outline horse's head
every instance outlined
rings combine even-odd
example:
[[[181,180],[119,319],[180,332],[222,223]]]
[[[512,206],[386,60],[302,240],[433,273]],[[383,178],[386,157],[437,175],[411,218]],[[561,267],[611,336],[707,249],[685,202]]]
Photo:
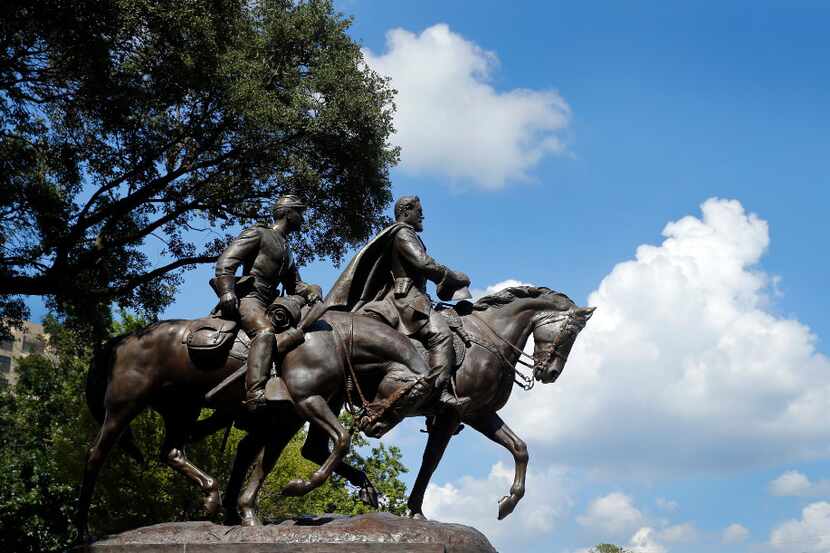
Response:
[[[569,354],[578,334],[585,326],[596,308],[584,308],[575,306],[565,311],[553,311],[541,314],[534,322],[533,335],[535,345],[533,354],[534,362],[534,378],[543,383],[553,383],[561,374],[567,361]]]

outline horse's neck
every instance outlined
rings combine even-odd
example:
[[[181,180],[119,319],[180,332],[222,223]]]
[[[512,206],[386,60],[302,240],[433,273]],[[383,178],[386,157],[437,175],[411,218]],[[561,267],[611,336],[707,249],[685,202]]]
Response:
[[[532,321],[536,311],[525,302],[505,305],[500,309],[491,309],[479,315],[499,336],[519,349],[523,349],[532,331]]]

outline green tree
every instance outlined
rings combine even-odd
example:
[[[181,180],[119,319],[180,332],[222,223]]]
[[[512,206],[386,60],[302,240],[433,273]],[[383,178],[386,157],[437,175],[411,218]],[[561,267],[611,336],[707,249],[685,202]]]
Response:
[[[621,546],[610,544],[605,543],[597,545],[590,550],[590,553],[630,553],[630,551],[625,549]]]
[[[74,538],[73,518],[86,451],[98,429],[84,402],[84,383],[91,353],[79,334],[49,318],[46,323],[55,355],[31,355],[19,364],[20,379],[12,389],[0,390],[0,515],[0,551],[31,552],[64,551]],[[154,452],[161,443],[163,427],[160,417],[148,411],[131,423],[137,441],[150,460],[143,468],[116,447],[100,475],[90,515],[92,535],[103,535],[158,522],[201,518],[202,496],[190,481],[155,460]],[[300,449],[305,437],[302,431],[291,441],[262,491],[261,510],[265,518],[280,518],[300,514],[317,514],[325,512],[356,513],[367,511],[348,484],[336,477],[304,498],[280,498],[278,492],[289,479],[310,474],[317,466],[301,458]],[[366,441],[357,436],[348,461],[365,470],[384,497],[382,509],[401,514],[405,508],[405,486],[398,478],[406,469],[400,462],[400,451],[380,445],[367,451]],[[221,432],[187,448],[190,460],[224,482],[227,478],[236,445],[244,434],[233,428],[225,451],[221,451]],[[118,332],[141,327],[145,321],[124,314],[116,326]]]
[[[334,11],[331,0],[189,0],[176,2],[149,0],[9,0],[0,7],[0,320],[26,316],[20,295],[42,295],[64,317],[92,328],[98,339],[106,334],[111,303],[153,317],[171,301],[184,269],[212,261],[230,237],[231,227],[267,218],[278,193],[292,190],[310,205],[305,230],[295,245],[301,262],[320,256],[338,261],[347,248],[363,241],[386,222],[383,211],[391,199],[388,171],[399,155],[387,142],[392,130],[393,92],[387,81],[366,67],[359,45],[346,34],[351,21]],[[164,260],[155,264],[147,251],[147,240],[155,240]]]

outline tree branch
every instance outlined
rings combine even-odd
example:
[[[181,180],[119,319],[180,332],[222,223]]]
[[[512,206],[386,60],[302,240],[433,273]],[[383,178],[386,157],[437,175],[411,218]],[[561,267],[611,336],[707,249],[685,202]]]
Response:
[[[115,297],[124,294],[141,285],[150,282],[156,278],[184,266],[198,264],[215,262],[218,256],[193,256],[195,257],[182,258],[127,281],[125,284],[117,288],[97,289],[92,291],[93,294],[101,296],[110,296]]]

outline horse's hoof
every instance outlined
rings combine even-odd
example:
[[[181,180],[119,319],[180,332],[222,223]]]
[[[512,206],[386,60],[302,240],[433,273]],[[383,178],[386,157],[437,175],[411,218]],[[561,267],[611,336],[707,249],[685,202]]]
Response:
[[[511,495],[502,497],[499,501],[499,510],[498,521],[503,519],[512,513],[516,506],[518,499]]]
[[[262,523],[254,511],[244,510],[240,522],[240,526],[247,527],[255,527],[262,526]]]
[[[407,517],[416,520],[425,521],[429,520],[425,516],[421,511],[413,511],[409,510],[407,513]]]
[[[281,494],[290,497],[296,497],[304,495],[311,489],[311,482],[301,479],[296,479],[289,482],[283,489]]]
[[[215,490],[208,493],[205,498],[204,503],[204,509],[207,516],[211,517],[219,513],[222,506],[220,492]]]

